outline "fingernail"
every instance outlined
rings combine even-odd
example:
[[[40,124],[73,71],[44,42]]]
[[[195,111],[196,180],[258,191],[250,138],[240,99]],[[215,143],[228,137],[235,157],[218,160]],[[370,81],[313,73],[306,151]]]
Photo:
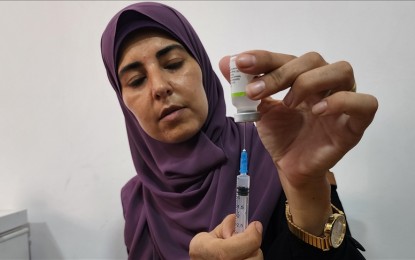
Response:
[[[263,231],[263,227],[262,224],[258,221],[256,223],[255,221],[255,226],[257,230],[261,235]]]
[[[247,91],[248,91],[250,96],[256,96],[263,92],[265,88],[265,82],[261,80],[259,81],[258,81],[251,83],[247,85]]]
[[[327,108],[327,102],[328,101],[324,100],[316,104],[312,107],[312,113],[315,114],[321,114],[325,112]]]
[[[237,63],[238,67],[250,67],[255,65],[256,61],[256,60],[255,56],[248,54],[241,54],[237,56]]]
[[[291,103],[292,105],[293,99],[293,94],[291,90],[290,90],[285,97],[284,96],[283,103],[288,107],[290,107]]]

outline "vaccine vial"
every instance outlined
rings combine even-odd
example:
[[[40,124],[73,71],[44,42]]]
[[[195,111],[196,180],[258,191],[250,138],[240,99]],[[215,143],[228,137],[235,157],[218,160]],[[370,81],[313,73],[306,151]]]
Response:
[[[254,78],[254,76],[240,72],[237,67],[235,62],[236,56],[232,56],[230,60],[230,70],[231,92],[232,104],[237,108],[237,112],[234,117],[235,122],[251,122],[260,120],[260,115],[256,108],[260,102],[259,100],[253,100],[247,97],[246,92],[246,87],[250,81]]]

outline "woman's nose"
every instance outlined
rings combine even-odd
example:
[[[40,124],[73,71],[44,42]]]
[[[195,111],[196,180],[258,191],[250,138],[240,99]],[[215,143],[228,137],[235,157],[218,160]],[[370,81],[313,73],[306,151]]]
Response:
[[[153,97],[157,100],[165,98],[173,94],[173,89],[168,80],[161,74],[163,73],[154,73],[151,82],[152,83],[152,87]]]

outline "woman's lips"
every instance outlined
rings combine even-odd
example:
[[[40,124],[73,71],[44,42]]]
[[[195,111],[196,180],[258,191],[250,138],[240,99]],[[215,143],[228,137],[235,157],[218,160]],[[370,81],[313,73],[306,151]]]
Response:
[[[174,105],[167,107],[163,108],[160,114],[160,120],[169,119],[174,119],[177,115],[179,111],[179,110],[183,109],[183,107],[175,105]]]

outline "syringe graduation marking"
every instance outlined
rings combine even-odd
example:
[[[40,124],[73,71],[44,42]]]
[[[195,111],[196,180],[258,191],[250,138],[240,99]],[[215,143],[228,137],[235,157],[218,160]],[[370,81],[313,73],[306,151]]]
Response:
[[[243,232],[246,228],[248,224],[249,197],[250,178],[248,174],[247,176],[248,170],[248,163],[247,152],[244,147],[241,153],[240,164],[240,175],[237,176],[236,212],[236,216],[235,233],[239,233]]]

